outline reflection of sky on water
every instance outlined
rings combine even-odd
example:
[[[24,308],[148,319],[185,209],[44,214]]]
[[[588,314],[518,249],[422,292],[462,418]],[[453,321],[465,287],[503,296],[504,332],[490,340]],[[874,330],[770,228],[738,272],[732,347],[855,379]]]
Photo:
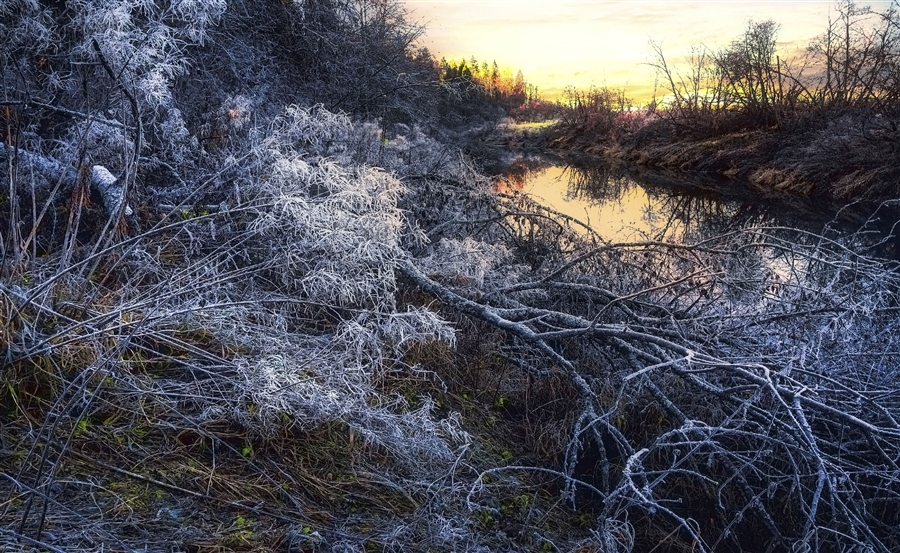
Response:
[[[681,224],[662,214],[660,201],[651,197],[642,186],[631,181],[620,182],[623,186],[617,188],[618,193],[601,199],[573,186],[571,170],[563,166],[553,166],[532,172],[524,179],[520,179],[515,187],[543,205],[586,223],[606,239],[620,241],[658,237],[661,232],[668,236],[680,236]]]
[[[734,290],[758,290],[757,307],[784,301],[786,291],[793,293],[807,285],[804,276],[809,260],[792,248],[808,241],[815,241],[814,235],[786,228],[797,222],[796,213],[780,212],[754,200],[727,200],[706,194],[650,184],[646,186],[605,167],[575,167],[560,165],[528,169],[522,164],[497,183],[497,191],[509,193],[516,191],[523,193],[542,205],[586,223],[607,241],[620,243],[649,241],[695,244],[710,240],[721,248],[734,249],[741,261],[735,268],[756,267],[752,274],[733,274],[725,266],[709,267],[707,273],[697,277],[706,281],[709,294],[725,294],[725,281],[741,282]],[[673,282],[699,267],[690,264],[690,270],[680,266],[679,256],[667,256],[664,248],[653,255],[658,274],[667,274]]]

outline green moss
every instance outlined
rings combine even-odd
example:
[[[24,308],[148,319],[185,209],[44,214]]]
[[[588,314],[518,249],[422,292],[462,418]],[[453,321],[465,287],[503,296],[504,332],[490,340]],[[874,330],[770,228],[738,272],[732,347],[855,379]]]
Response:
[[[491,530],[494,526],[496,521],[493,515],[487,509],[483,509],[472,512],[471,516],[474,520],[477,528],[482,531],[486,531]]]

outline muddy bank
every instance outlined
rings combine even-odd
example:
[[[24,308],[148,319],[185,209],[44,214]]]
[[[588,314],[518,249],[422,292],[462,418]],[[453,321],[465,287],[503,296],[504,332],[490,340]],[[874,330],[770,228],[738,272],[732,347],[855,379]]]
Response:
[[[617,137],[585,136],[572,129],[552,128],[540,143],[549,150],[562,155],[588,155],[627,165],[672,171],[693,172],[728,177],[747,184],[758,193],[774,197],[790,196],[840,202],[859,200],[875,202],[900,196],[900,134],[896,127],[875,117],[840,116],[829,121],[799,122],[788,128],[744,130],[700,138],[679,136],[660,122],[649,124],[635,133]]]

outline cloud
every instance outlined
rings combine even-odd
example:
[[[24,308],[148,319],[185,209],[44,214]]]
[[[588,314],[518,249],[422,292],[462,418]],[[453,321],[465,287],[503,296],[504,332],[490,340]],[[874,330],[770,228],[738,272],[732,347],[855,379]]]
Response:
[[[829,2],[669,1],[501,1],[410,1],[405,4],[418,17],[430,22],[424,42],[435,54],[456,58],[474,56],[480,60],[495,60],[502,65],[522,69],[527,80],[544,91],[561,90],[567,85],[585,87],[591,84],[653,90],[654,71],[646,65],[654,55],[648,43],[651,38],[662,44],[666,56],[676,61],[689,52],[692,45],[725,46],[745,30],[749,20],[773,19],[782,25],[780,36],[783,52],[793,54],[805,48],[810,39],[823,31],[827,22]]]

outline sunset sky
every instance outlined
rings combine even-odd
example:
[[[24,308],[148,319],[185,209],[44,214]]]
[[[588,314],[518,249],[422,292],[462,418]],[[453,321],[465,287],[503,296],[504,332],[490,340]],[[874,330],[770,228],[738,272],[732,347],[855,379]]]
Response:
[[[426,24],[426,36],[419,42],[439,58],[455,59],[475,57],[480,61],[496,61],[502,66],[522,70],[528,83],[537,85],[544,96],[552,98],[568,85],[586,88],[591,85],[625,88],[627,96],[646,102],[652,94],[655,71],[647,64],[652,60],[651,39],[661,44],[669,62],[678,62],[693,45],[725,46],[747,28],[748,21],[772,19],[781,25],[779,41],[783,53],[796,52],[825,30],[830,15],[834,15],[834,2],[829,0],[713,1],[671,1],[557,0],[529,1],[405,0],[412,20]],[[876,9],[885,8],[889,1],[867,3]]]

